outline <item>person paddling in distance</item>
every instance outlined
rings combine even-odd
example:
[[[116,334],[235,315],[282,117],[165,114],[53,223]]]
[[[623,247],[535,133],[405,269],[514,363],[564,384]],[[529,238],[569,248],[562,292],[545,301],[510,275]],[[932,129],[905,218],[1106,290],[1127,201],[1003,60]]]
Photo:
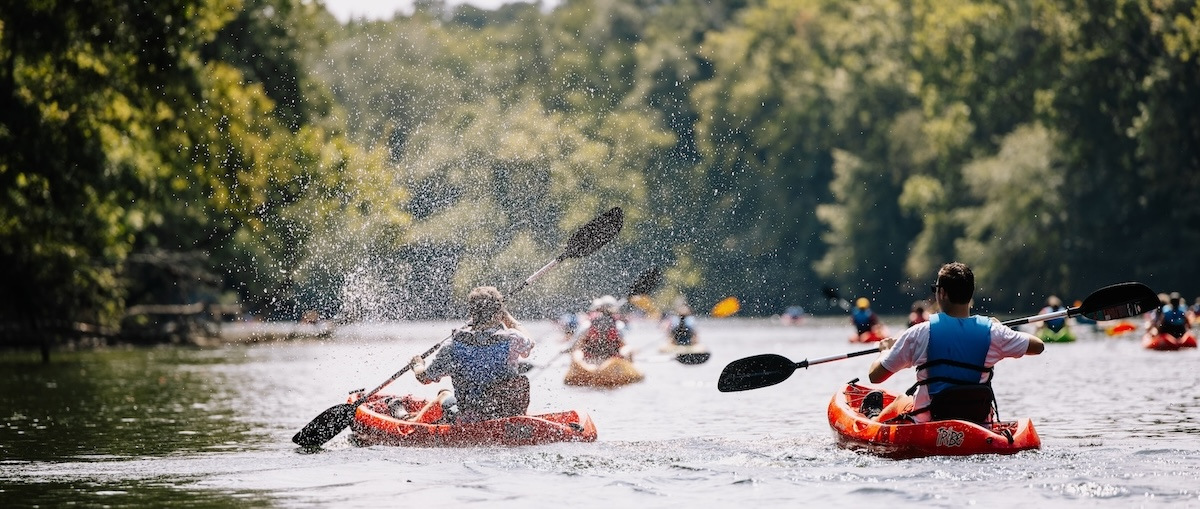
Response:
[[[1037,332],[1040,338],[1045,336],[1040,335],[1044,333],[1043,329],[1056,333],[1068,327],[1066,316],[1040,322],[1037,327]],[[1046,314],[1066,309],[1063,304],[1060,298],[1055,295],[1050,295],[1047,299],[1046,306],[1039,311],[1039,314]]]
[[[1158,332],[1169,334],[1177,338],[1181,338],[1191,327],[1191,322],[1187,310],[1179,293],[1173,292],[1169,295],[1167,304],[1163,305],[1158,314],[1155,326]]]
[[[669,319],[667,326],[669,336],[671,340],[671,344],[677,346],[688,346],[696,344],[695,318],[692,314],[691,308],[685,304],[680,304],[675,309],[675,315]]]
[[[922,300],[920,301],[916,301],[912,304],[907,325],[910,327],[914,325],[928,321],[930,315],[929,314],[926,308],[926,301]]]
[[[880,342],[880,354],[870,367],[869,378],[872,383],[881,383],[902,369],[916,366],[918,382],[907,392],[907,396],[897,397],[887,408],[883,408],[881,391],[872,393],[864,400],[862,411],[882,422],[897,418],[920,422],[949,419],[964,419],[982,423],[993,417],[994,395],[991,390],[992,366],[1002,359],[1041,354],[1045,344],[1037,337],[1005,326],[995,319],[971,314],[970,310],[974,289],[974,277],[970,267],[958,261],[941,266],[933,290],[940,311],[925,322],[909,328],[897,338],[886,338]]]
[[[851,337],[851,342],[870,342],[877,341],[887,335],[886,328],[882,325],[877,314],[870,307],[870,301],[865,297],[861,297],[856,300],[855,307],[851,312],[851,322],[854,326],[856,330],[856,335]]]
[[[466,328],[454,331],[449,344],[438,351],[428,368],[421,356],[414,357],[411,362],[416,379],[424,384],[431,384],[449,375],[454,391],[451,401],[440,395],[443,407],[449,408],[457,404],[459,414],[448,417],[459,423],[474,422],[526,414],[530,399],[530,380],[518,372],[518,359],[529,355],[535,345],[505,308],[503,296],[495,287],[486,286],[473,289],[467,297],[468,311],[470,322]]]
[[[574,348],[582,352],[584,360],[591,363],[599,363],[611,357],[620,356],[632,361],[632,354],[624,342],[622,329],[625,323],[619,313],[621,303],[614,297],[609,294],[593,300],[589,309],[590,324],[578,341]]]

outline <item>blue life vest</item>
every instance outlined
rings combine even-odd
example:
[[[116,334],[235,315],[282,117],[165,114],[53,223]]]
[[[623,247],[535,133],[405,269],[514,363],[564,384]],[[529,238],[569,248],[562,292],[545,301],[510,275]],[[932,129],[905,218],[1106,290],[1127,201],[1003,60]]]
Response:
[[[992,370],[984,366],[991,343],[990,333],[991,323],[989,318],[982,316],[974,316],[964,319],[953,318],[939,312],[930,318],[929,342],[926,353],[926,362],[915,369],[926,371],[927,378],[919,382],[910,389],[910,395],[920,385],[927,385],[931,397],[950,387],[958,385],[979,385],[982,373],[991,374]]]
[[[858,333],[861,334],[870,330],[871,330],[871,322],[872,312],[868,309],[861,309],[857,308],[852,311],[852,319],[856,327]]]
[[[456,396],[460,399],[472,399],[484,397],[487,388],[499,382],[518,376],[515,367],[509,365],[511,342],[510,338],[487,331],[472,332],[459,330],[447,348],[453,361],[447,365],[447,374],[451,377]]]
[[[1163,322],[1165,325],[1169,325],[1183,327],[1186,323],[1186,315],[1185,311],[1182,307],[1176,308],[1170,305],[1167,305],[1162,308]]]
[[[1045,325],[1051,330],[1055,332],[1060,331],[1064,327],[1066,323],[1066,317],[1062,317],[1044,321]],[[1065,308],[1056,306],[1054,307],[1050,307],[1051,312],[1055,312]]]

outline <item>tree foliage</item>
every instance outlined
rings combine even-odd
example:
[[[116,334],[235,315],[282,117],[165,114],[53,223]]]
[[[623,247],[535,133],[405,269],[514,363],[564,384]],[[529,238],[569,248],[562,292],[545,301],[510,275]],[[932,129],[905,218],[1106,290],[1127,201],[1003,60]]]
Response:
[[[1138,279],[1166,292],[1200,285],[1200,271],[1189,256],[1200,244],[1200,155],[1200,66],[1200,11],[1194,2],[1164,0],[864,0],[569,0],[544,11],[532,4],[511,4],[494,11],[430,1],[390,20],[338,24],[315,3],[286,0],[4,2],[0,10],[0,269],[10,288],[0,306],[4,321],[65,319],[114,324],[127,303],[235,299],[267,315],[291,318],[303,307],[364,319],[445,316],[472,285],[513,285],[554,255],[572,229],[613,205],[627,209],[627,228],[611,248],[549,276],[517,304],[523,312],[555,313],[620,288],[647,264],[671,265],[665,296],[690,299],[698,309],[729,294],[743,298],[747,313],[773,313],[792,303],[825,311],[822,285],[873,298],[879,309],[899,311],[920,297],[939,264],[956,259],[975,266],[984,310],[1005,313],[1027,310],[1052,292],[1072,300],[1106,283]]]

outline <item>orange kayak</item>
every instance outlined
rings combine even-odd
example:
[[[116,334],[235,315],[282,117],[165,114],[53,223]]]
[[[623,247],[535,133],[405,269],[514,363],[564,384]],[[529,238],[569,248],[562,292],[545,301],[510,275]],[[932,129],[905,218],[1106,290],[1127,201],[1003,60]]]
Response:
[[[1197,340],[1194,334],[1189,330],[1182,337],[1177,338],[1168,333],[1152,334],[1148,333],[1143,336],[1143,346],[1148,349],[1156,350],[1169,351],[1178,350],[1182,348],[1197,348]]]
[[[933,456],[961,456],[981,454],[1013,454],[1024,450],[1039,449],[1041,443],[1032,423],[1028,418],[982,426],[966,421],[950,420],[921,423],[882,423],[869,418],[859,412],[863,398],[874,389],[858,385],[853,380],[845,388],[834,395],[828,407],[828,419],[839,447],[863,451],[888,458],[903,459]],[[894,400],[895,395],[884,392],[884,406]]]
[[[532,445],[559,442],[594,442],[598,436],[596,428],[588,413],[578,410],[536,415],[523,415],[465,424],[439,424],[435,422],[442,418],[442,408],[439,400],[429,400],[407,396],[401,397],[377,394],[357,408],[351,427],[351,442],[361,446],[379,445],[433,447],[509,446]],[[348,397],[351,404],[363,395],[355,392]],[[395,417],[393,411],[407,414],[403,418]],[[389,410],[390,403],[396,410]]]

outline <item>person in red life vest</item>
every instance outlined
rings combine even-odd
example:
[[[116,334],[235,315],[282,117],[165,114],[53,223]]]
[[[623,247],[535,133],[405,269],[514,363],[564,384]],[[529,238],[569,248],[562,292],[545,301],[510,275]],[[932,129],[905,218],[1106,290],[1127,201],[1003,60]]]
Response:
[[[631,355],[624,342],[623,335],[624,321],[619,312],[620,303],[614,296],[606,295],[593,301],[589,309],[588,317],[590,324],[579,340],[575,348],[583,352],[584,361],[597,364],[611,357],[621,356],[630,359]]]
[[[420,355],[412,359],[413,372],[418,381],[428,385],[449,375],[454,389],[453,400],[442,402],[445,408],[457,406],[459,413],[451,418],[457,422],[473,422],[525,414],[530,400],[530,383],[526,376],[519,374],[518,358],[529,356],[534,344],[504,307],[503,296],[495,287],[486,286],[473,289],[467,299],[470,322],[466,328],[454,331],[449,344],[439,350],[427,368]]]
[[[954,262],[941,266],[933,290],[941,310],[927,321],[909,328],[897,338],[886,338],[880,342],[880,354],[870,367],[869,378],[872,383],[881,383],[903,368],[916,367],[917,382],[904,396],[898,397],[886,408],[882,408],[882,393],[877,391],[865,397],[862,412],[881,421],[902,417],[915,422],[950,419],[958,419],[982,422],[994,418],[994,395],[991,388],[992,367],[1002,359],[1041,354],[1045,344],[1036,336],[1015,330],[992,318],[971,314],[970,308],[974,290],[974,275],[964,263]]]

